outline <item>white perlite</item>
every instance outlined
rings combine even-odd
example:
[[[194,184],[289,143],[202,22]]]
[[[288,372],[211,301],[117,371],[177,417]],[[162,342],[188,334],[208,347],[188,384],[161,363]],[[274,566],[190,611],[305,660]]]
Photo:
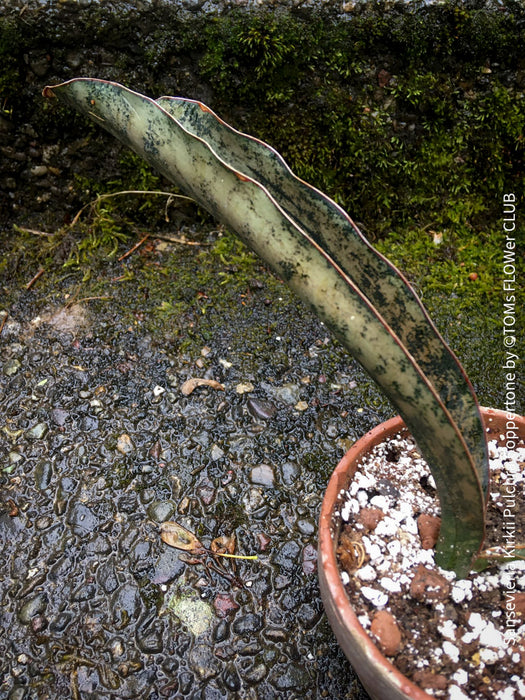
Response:
[[[366,586],[362,586],[361,591],[362,595],[376,607],[383,607],[387,604],[388,600],[388,596],[383,592],[373,588]]]
[[[454,602],[458,604],[466,600],[472,600],[472,582],[468,580],[460,580],[455,582],[452,588],[451,595]]]
[[[444,641],[442,647],[444,652],[454,663],[458,663],[459,659],[459,651],[458,647],[453,644],[449,641]]]
[[[469,700],[469,698],[459,687],[452,685],[449,689],[449,700]]]
[[[468,680],[468,674],[465,670],[461,669],[454,673],[452,677],[455,683],[456,683],[460,686],[465,684]]]
[[[365,565],[360,569],[356,572],[356,576],[360,579],[364,581],[372,581],[377,578],[377,574],[375,569],[370,565]],[[346,571],[341,573],[346,574]]]
[[[457,627],[452,620],[445,620],[442,624],[438,626],[438,628],[443,637],[453,642],[456,638],[456,633]]]
[[[400,582],[387,577],[382,577],[380,581],[381,587],[388,591],[393,593],[400,592],[402,590]]]

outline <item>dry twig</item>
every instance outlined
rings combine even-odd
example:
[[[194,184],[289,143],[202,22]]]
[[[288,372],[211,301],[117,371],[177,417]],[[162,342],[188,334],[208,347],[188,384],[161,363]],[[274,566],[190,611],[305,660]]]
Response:
[[[35,275],[26,285],[26,290],[29,290],[33,285],[40,277],[44,272],[44,268],[40,268],[38,272]]]
[[[111,300],[111,296],[89,296],[91,297],[86,297],[78,299],[74,298],[65,304],[65,308],[69,308],[75,305],[80,304],[87,301],[98,300]]]
[[[15,225],[14,227],[16,231],[27,233],[38,236],[43,237],[51,237],[55,234],[52,233],[38,230],[26,228],[18,226]]]
[[[122,261],[130,255],[136,250],[149,238],[149,234],[146,234],[145,236],[130,249],[128,251],[118,258],[118,262]]]
[[[213,244],[211,243],[195,241],[190,241],[184,238],[181,238],[167,234],[155,233],[155,238],[166,241],[183,245],[196,246],[209,246]]]
[[[98,195],[96,199],[83,206],[77,213],[71,222],[71,226],[75,225],[84,211],[89,207],[94,207],[101,201],[115,197],[129,195],[159,195],[168,197],[168,204],[171,199],[183,199],[192,202],[196,201],[191,198],[186,196],[163,191],[157,190],[148,191],[140,190],[125,190],[117,192]]]

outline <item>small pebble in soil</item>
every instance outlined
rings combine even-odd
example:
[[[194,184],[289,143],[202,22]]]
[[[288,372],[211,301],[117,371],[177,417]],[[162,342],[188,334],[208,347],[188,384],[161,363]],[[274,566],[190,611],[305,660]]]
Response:
[[[273,469],[270,465],[264,464],[260,464],[260,465],[253,467],[250,473],[250,479],[252,483],[264,486],[270,488],[274,486],[274,473]]]
[[[380,610],[374,616],[371,625],[370,632],[376,637],[379,646],[385,655],[390,656],[396,655],[400,650],[402,646],[402,637],[401,632],[393,616],[387,610]]]
[[[438,538],[441,524],[441,520],[439,517],[426,514],[427,513],[422,513],[417,519],[418,530],[423,549],[431,549],[436,545]]]
[[[371,508],[362,508],[359,512],[357,519],[357,522],[363,526],[366,531],[370,531],[375,530],[378,524],[384,517],[383,511],[378,508],[369,507]]]
[[[449,596],[451,586],[445,577],[436,571],[430,569],[423,565],[418,565],[410,586],[410,595],[417,600],[429,603],[446,600]]]

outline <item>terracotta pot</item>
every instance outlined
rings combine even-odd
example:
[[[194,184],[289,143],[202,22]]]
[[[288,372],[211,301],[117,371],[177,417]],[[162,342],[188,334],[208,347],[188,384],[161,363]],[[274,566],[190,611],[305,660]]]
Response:
[[[335,552],[339,533],[340,518],[334,514],[340,492],[347,489],[363,457],[376,445],[406,428],[400,417],[395,417],[378,426],[361,438],[346,454],[336,468],[329,482],[322,505],[319,529],[319,579],[322,598],[327,616],[338,642],[370,696],[375,700],[405,700],[409,698],[416,700],[431,700],[431,696],[418,687],[393,666],[379,650],[357,619],[342,583]],[[483,422],[488,432],[488,439],[499,438],[505,431],[507,412],[486,408],[481,409]],[[515,421],[521,438],[525,438],[525,417],[517,417]]]

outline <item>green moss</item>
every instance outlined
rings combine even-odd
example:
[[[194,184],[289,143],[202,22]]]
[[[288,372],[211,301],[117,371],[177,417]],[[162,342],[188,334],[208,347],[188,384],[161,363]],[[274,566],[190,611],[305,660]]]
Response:
[[[121,179],[111,182],[116,187],[145,191],[150,190],[156,190],[161,188],[161,177],[139,156],[129,149],[125,149],[121,154],[119,161],[121,175]],[[151,199],[147,199],[141,206],[149,208],[152,203]]]
[[[110,210],[104,207],[99,207],[91,225],[82,227],[82,233],[65,266],[74,266],[79,267],[91,262],[96,257],[102,257],[110,260],[116,257],[120,243],[128,240],[129,234],[124,231],[122,225],[118,223]]]
[[[406,274],[420,296],[432,319],[462,363],[476,390],[483,405],[498,406],[503,405],[501,366],[505,349],[501,340],[504,293],[502,287],[502,264],[504,248],[504,236],[499,228],[482,231],[459,227],[451,230],[434,230],[408,229],[397,231],[375,245]],[[524,280],[525,265],[518,259],[518,280]],[[517,308],[518,322],[521,328],[525,322],[524,311]],[[523,296],[525,288],[521,282],[516,294]],[[443,236],[438,246],[433,241],[439,239],[439,233]]]
[[[217,275],[222,285],[234,286],[236,291],[245,291],[251,277],[256,275],[261,266],[260,259],[246,247],[239,238],[227,231],[223,231],[219,236],[208,253],[201,253],[200,258],[207,269],[204,275],[208,277],[220,262],[222,269]]]
[[[238,9],[220,14],[198,14],[188,17],[169,5],[142,11],[140,17],[142,30],[137,38],[135,12],[127,10],[116,19],[108,8],[78,14],[79,29],[98,46],[134,46],[133,52],[120,51],[123,63],[108,68],[108,76],[151,94],[175,92],[206,100],[225,120],[264,139],[281,152],[298,174],[336,199],[377,239],[404,225],[435,226],[461,225],[492,226],[499,215],[498,198],[504,186],[520,193],[525,190],[523,129],[525,121],[521,47],[525,40],[525,9],[519,0],[507,0],[495,9],[490,2],[465,3],[455,0],[432,5],[360,2],[342,19],[338,3],[320,8]],[[57,66],[71,42],[50,13],[45,13],[31,24],[15,15],[0,19],[0,55],[5,59],[0,70],[0,107],[9,113],[27,98],[27,51],[46,51],[53,36]],[[111,181],[114,189],[156,188],[160,178],[132,155],[121,155],[119,178]],[[70,112],[54,111],[51,120],[48,105],[35,102],[29,109],[40,109],[42,130],[78,129],[82,121]],[[143,215],[155,212],[149,201],[142,202]]]
[[[508,3],[506,10],[495,12],[487,8],[465,8],[462,3],[448,2],[440,6],[412,8],[366,4],[357,6],[348,22],[316,12],[233,12],[206,25],[200,44],[200,75],[214,84],[216,107],[226,114],[250,113],[242,127],[264,139],[279,150],[298,174],[331,195],[380,238],[391,228],[412,221],[421,225],[480,224],[498,216],[497,199],[504,182],[515,181],[523,190],[523,128],[525,117],[523,93],[513,81],[518,60],[516,43],[524,32],[524,11],[517,3]],[[308,49],[296,52],[298,44]]]
[[[497,231],[475,233],[471,230],[431,230],[409,229],[393,233],[381,242],[376,243],[376,248],[382,252],[412,280],[416,282],[421,293],[424,297],[435,292],[452,298],[457,296],[467,306],[476,297],[476,303],[489,301],[499,283],[503,238]]]

